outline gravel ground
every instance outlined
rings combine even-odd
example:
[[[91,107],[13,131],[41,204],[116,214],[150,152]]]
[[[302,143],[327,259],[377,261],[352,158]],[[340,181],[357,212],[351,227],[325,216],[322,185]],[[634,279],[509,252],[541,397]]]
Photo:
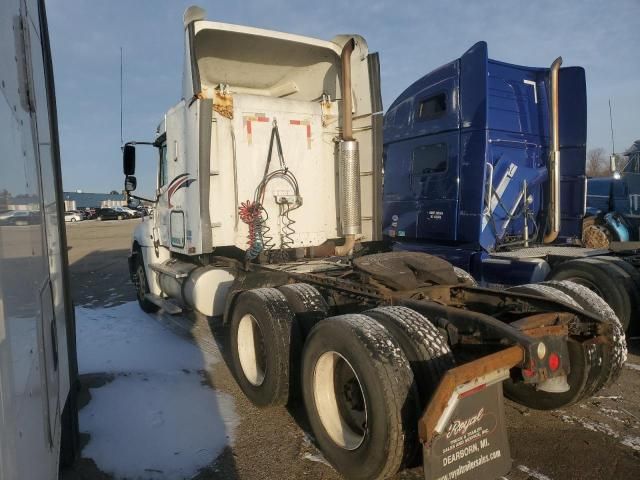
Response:
[[[631,339],[629,360],[618,382],[584,403],[561,411],[547,412],[533,411],[506,400],[506,413],[513,463],[512,471],[506,477],[511,480],[608,479],[637,479],[640,469],[640,341]],[[303,408],[288,408],[258,409],[248,402],[236,384],[228,367],[227,336],[219,321],[193,313],[178,316],[157,315],[158,320],[176,334],[192,340],[202,349],[221,356],[225,361],[217,363],[206,375],[211,386],[233,396],[240,421],[233,445],[225,449],[216,462],[197,476],[197,480],[222,479],[298,479],[303,478],[336,479],[341,478],[323,459],[306,433],[307,425]],[[129,279],[126,260],[132,231],[139,220],[105,222],[88,221],[67,225],[74,303],[90,307],[109,307],[136,299]],[[96,469],[91,459],[81,458],[73,468],[63,474],[63,480],[108,479],[112,477]],[[104,378],[83,378],[85,404],[90,398],[87,388],[104,384]],[[421,468],[401,472],[398,478],[407,479],[423,478]]]

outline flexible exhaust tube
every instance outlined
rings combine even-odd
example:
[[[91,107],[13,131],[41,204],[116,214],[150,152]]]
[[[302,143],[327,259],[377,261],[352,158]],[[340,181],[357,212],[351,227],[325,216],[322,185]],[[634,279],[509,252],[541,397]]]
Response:
[[[548,206],[549,226],[550,228],[543,239],[544,244],[552,243],[558,236],[560,229],[560,153],[559,126],[559,103],[558,80],[559,70],[562,64],[562,57],[558,57],[553,63],[550,70],[551,84],[551,128],[550,151],[548,171],[549,171],[549,202]]]
[[[352,250],[356,242],[356,236],[361,233],[361,212],[359,151],[358,142],[353,138],[352,123],[352,93],[351,70],[351,56],[355,46],[355,41],[352,37],[344,46],[341,54],[342,74],[342,95],[343,99],[342,136],[339,146],[339,169],[340,201],[342,232],[345,237],[345,244],[335,247],[335,254],[339,256],[348,255]]]

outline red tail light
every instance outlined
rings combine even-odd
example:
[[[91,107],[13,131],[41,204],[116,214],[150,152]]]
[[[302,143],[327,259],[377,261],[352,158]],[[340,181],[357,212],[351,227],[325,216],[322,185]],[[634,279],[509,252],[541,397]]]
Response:
[[[548,364],[551,371],[555,371],[559,368],[560,364],[560,358],[558,354],[554,352],[549,355],[548,360]]]

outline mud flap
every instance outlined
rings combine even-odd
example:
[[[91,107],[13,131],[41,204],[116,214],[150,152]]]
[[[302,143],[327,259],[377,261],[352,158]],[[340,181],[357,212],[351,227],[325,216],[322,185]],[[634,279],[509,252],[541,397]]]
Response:
[[[507,433],[504,418],[504,410],[502,392],[502,383],[498,382],[459,400],[454,412],[444,426],[443,432],[435,437],[429,446],[425,445],[423,449],[425,477],[428,480],[480,479],[496,479],[508,473],[511,467],[511,460]]]
[[[444,376],[419,422],[420,437],[423,447],[425,480],[496,479],[508,473],[512,464],[505,422],[502,383],[509,375],[509,369],[522,361],[523,353],[519,347],[513,347],[452,369]]]

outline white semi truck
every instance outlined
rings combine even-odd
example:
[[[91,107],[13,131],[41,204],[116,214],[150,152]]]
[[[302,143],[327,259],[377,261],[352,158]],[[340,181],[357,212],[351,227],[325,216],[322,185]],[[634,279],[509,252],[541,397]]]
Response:
[[[300,391],[315,440],[327,459],[348,479],[387,478],[414,461],[422,445],[426,478],[495,478],[508,472],[511,463],[503,415],[502,391],[516,401],[537,409],[559,408],[589,397],[618,377],[627,352],[619,322],[599,297],[566,281],[536,287],[536,294],[478,288],[447,262],[425,254],[389,251],[381,239],[381,103],[378,58],[359,35],[340,35],[328,41],[205,20],[203,10],[193,6],[184,13],[185,55],[182,100],[167,112],[152,141],[126,143],[123,150],[124,186],[133,202],[136,198],[135,155],[137,145],[148,144],[159,152],[154,216],[143,220],[134,232],[129,266],[141,307],[149,312],[161,309],[170,314],[190,307],[227,325],[232,369],[239,386],[254,404],[264,407],[296,402]]]
[[[78,449],[76,395],[78,387],[76,358],[74,314],[70,296],[59,149],[54,85],[44,0],[11,0],[0,2],[0,225],[0,480],[50,480],[58,477],[60,466],[72,461]]]

